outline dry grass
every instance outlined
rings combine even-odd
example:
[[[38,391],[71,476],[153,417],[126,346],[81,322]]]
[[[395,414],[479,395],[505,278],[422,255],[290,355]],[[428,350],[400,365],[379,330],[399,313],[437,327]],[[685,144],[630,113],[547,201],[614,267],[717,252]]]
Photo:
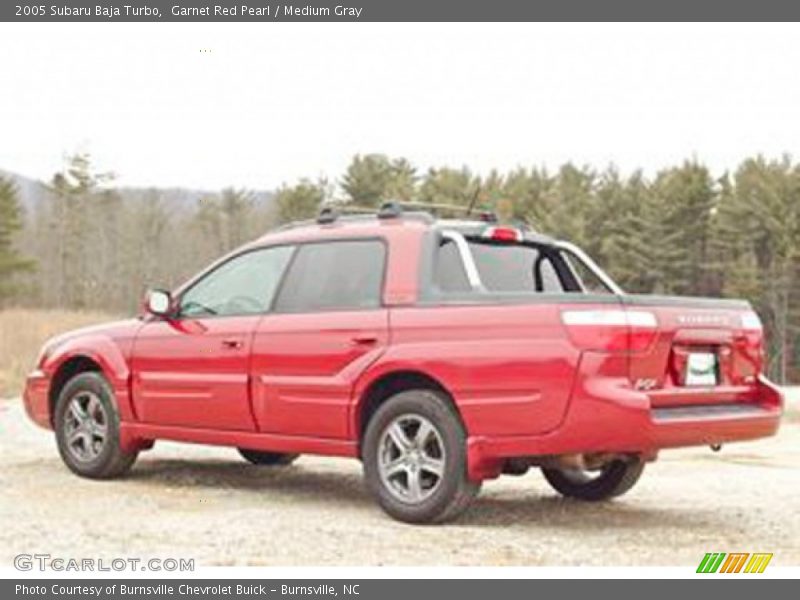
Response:
[[[0,398],[19,396],[26,373],[31,370],[43,342],[50,337],[73,329],[114,319],[114,317],[104,313],[55,310],[8,309],[0,311]]]

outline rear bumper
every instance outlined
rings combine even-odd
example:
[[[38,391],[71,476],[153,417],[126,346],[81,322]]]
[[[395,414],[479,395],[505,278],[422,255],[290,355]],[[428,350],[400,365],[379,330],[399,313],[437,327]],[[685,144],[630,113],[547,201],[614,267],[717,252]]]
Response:
[[[29,374],[27,378],[23,394],[23,403],[27,414],[34,422],[40,426],[48,429],[52,429],[49,398],[50,378],[45,372],[37,369]]]
[[[477,480],[497,476],[506,458],[536,457],[569,454],[600,453],[631,453],[653,456],[661,449],[718,444],[756,439],[774,435],[779,427],[784,401],[782,391],[763,377],[753,387],[746,401],[726,402],[709,391],[706,404],[653,408],[650,397],[645,393],[630,389],[626,381],[608,378],[594,381],[583,389],[583,393],[573,399],[563,422],[556,430],[539,436],[470,437],[468,441],[468,459],[470,478]]]

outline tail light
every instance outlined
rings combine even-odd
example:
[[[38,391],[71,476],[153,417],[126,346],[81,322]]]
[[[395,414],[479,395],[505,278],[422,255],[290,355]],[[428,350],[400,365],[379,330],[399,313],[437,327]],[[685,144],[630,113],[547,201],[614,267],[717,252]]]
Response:
[[[756,377],[764,368],[766,357],[763,326],[757,313],[751,310],[740,314],[741,333],[737,338],[734,347],[735,360],[732,367],[734,378],[741,378],[748,382],[754,382]]]
[[[573,343],[580,349],[610,352],[620,352],[627,351],[640,352],[649,348],[656,338],[658,323],[654,314],[646,311],[627,311],[619,309],[595,309],[593,310],[566,310],[561,312],[561,318]]]

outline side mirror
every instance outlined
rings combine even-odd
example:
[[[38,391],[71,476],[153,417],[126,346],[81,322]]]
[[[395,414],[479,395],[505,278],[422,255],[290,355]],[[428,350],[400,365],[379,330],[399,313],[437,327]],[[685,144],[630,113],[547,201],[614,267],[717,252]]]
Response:
[[[171,294],[167,291],[158,289],[148,290],[144,305],[147,312],[153,315],[161,317],[167,317],[172,313],[173,305]]]

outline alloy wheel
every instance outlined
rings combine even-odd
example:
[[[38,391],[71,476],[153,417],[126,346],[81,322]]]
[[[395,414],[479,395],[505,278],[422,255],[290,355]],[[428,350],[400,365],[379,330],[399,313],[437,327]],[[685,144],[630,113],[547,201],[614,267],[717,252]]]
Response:
[[[64,418],[64,431],[67,449],[76,460],[83,462],[89,462],[97,458],[104,448],[108,434],[108,416],[105,406],[97,395],[89,391],[80,391],[70,400]]]
[[[417,504],[427,499],[437,490],[443,479],[446,463],[445,447],[441,434],[429,419],[417,414],[406,414],[398,417],[391,421],[382,434],[378,448],[378,468],[382,483],[393,496],[403,502]]]

